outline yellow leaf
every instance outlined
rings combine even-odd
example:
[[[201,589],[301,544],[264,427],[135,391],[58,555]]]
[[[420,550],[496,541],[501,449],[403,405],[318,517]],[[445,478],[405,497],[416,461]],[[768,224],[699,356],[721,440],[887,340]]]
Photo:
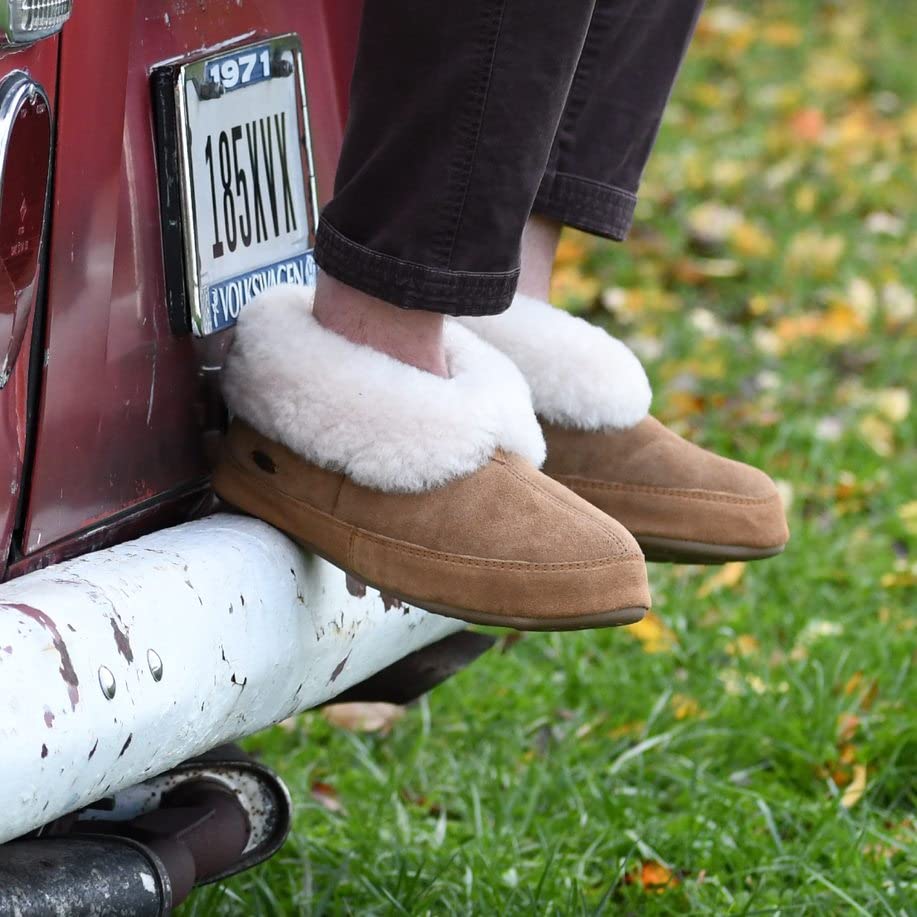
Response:
[[[841,804],[846,808],[851,808],[858,802],[865,792],[867,783],[867,769],[865,765],[855,765],[853,769],[853,779],[846,788],[841,799]]]
[[[796,235],[791,241],[786,254],[786,267],[791,273],[829,279],[833,276],[838,263],[844,252],[846,244],[844,237],[838,234],[826,235],[816,230],[804,230]]]
[[[909,534],[917,536],[917,501],[911,501],[901,506],[898,511],[899,518],[903,521],[906,530]]]
[[[874,395],[873,402],[876,408],[885,418],[894,423],[899,423],[907,417],[910,411],[910,394],[908,389],[900,387],[892,387],[879,390]]]
[[[917,571],[911,570],[903,570],[884,574],[881,578],[880,583],[882,587],[887,589],[896,588],[907,588],[917,585]]]
[[[697,701],[695,699],[683,694],[674,694],[670,701],[674,715],[677,720],[702,716],[704,712]]]
[[[771,255],[774,248],[774,240],[767,232],[760,227],[748,221],[741,221],[733,230],[731,234],[731,243],[737,252],[745,257],[762,258]]]
[[[612,729],[608,734],[610,738],[620,738],[624,736],[633,735],[642,731],[645,727],[645,721],[641,720],[623,724]]]
[[[731,562],[723,565],[721,569],[703,583],[696,593],[698,598],[704,598],[716,591],[723,588],[736,586],[741,580],[744,575],[746,565],[745,562]]]
[[[809,89],[816,93],[851,94],[862,86],[866,78],[864,71],[851,56],[826,52],[818,52],[809,56],[808,63],[804,76],[804,80]]]
[[[645,652],[652,654],[671,652],[677,644],[677,638],[674,632],[654,613],[650,610],[641,621],[628,627],[626,632],[640,641]]]
[[[743,657],[747,657],[756,653],[760,648],[759,641],[752,635],[748,634],[744,634],[738,636],[734,641],[730,641],[726,646],[726,651],[729,655]]]
[[[887,422],[876,415],[870,414],[863,418],[858,425],[859,432],[866,443],[879,455],[885,457],[891,456],[894,451],[894,430]]]
[[[784,21],[776,21],[767,24],[762,31],[762,38],[767,43],[779,47],[796,47],[802,40],[802,31],[795,23]]]

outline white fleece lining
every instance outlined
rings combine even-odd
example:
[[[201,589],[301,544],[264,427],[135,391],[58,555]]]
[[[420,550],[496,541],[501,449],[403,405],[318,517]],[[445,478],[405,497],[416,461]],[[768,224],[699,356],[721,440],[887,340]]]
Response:
[[[536,413],[545,420],[563,426],[586,430],[631,428],[647,416],[652,397],[649,381],[639,360],[623,343],[600,328],[537,299],[517,293],[510,310],[495,316],[461,318],[460,322],[506,354],[520,368],[530,387]]]
[[[532,408],[529,390],[519,370],[505,356],[452,321],[446,324],[445,343],[450,378],[446,379],[407,365],[368,347],[360,346],[318,324],[311,313],[313,290],[297,286],[278,286],[259,294],[241,313],[223,375],[223,389],[229,409],[265,436],[283,444],[314,464],[343,473],[361,485],[388,492],[421,492],[471,474],[489,461],[497,449],[518,454],[540,467],[545,457],[544,439]]]

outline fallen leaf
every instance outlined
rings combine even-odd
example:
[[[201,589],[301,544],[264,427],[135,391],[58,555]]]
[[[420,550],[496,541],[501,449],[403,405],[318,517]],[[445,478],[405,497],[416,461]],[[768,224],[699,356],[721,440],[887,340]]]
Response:
[[[726,651],[729,655],[741,657],[747,657],[755,654],[760,650],[760,645],[758,641],[753,635],[748,634],[738,635],[735,640],[729,642],[726,646]]]
[[[838,729],[839,741],[843,743],[849,743],[859,730],[861,720],[856,714],[848,713],[841,713],[838,719]]]
[[[788,270],[793,274],[826,278],[832,277],[847,244],[843,236],[838,234],[826,235],[816,230],[804,230],[796,235],[791,241],[786,254],[785,263]]]
[[[404,707],[386,703],[360,703],[331,704],[323,708],[322,713],[327,721],[338,728],[355,732],[378,732],[386,735],[396,722],[404,716]]]
[[[676,720],[682,720],[697,717],[703,717],[705,713],[695,698],[681,694],[674,694],[670,702]]]
[[[620,725],[610,730],[608,734],[609,738],[619,738],[640,733],[645,727],[645,721],[639,720]]]
[[[652,654],[671,652],[677,645],[677,638],[674,632],[653,612],[649,611],[642,620],[626,628],[626,632],[640,641],[645,652]]]
[[[899,423],[906,419],[910,411],[910,393],[908,389],[901,387],[892,387],[877,390],[873,397],[873,402],[878,412],[888,420],[894,423]]]
[[[905,530],[911,535],[917,536],[917,501],[911,501],[899,507],[898,514],[904,524]]]
[[[810,107],[801,109],[793,114],[790,120],[790,127],[795,137],[806,142],[815,142],[819,140],[824,132],[826,124],[823,112],[819,109]]]
[[[724,565],[718,572],[711,576],[701,585],[696,594],[698,598],[705,598],[714,592],[724,588],[736,586],[744,576],[746,566],[745,562],[731,562]]]
[[[798,25],[792,22],[784,21],[774,21],[766,24],[761,33],[761,37],[767,43],[779,47],[796,47],[802,40],[802,32]]]
[[[868,414],[858,423],[858,430],[863,440],[880,456],[889,457],[894,453],[894,431],[890,424],[875,414]]]
[[[660,894],[681,884],[679,879],[669,868],[654,860],[644,862],[637,868],[626,874],[624,878],[625,884],[635,884],[640,886],[645,893]]]
[[[311,794],[313,799],[326,810],[335,814],[346,814],[346,809],[340,801],[337,790],[331,785],[327,783],[319,781],[315,781],[311,786]]]
[[[867,782],[867,769],[865,765],[855,765],[853,769],[853,779],[847,787],[842,795],[841,804],[848,809],[854,806],[861,798],[866,790]]]

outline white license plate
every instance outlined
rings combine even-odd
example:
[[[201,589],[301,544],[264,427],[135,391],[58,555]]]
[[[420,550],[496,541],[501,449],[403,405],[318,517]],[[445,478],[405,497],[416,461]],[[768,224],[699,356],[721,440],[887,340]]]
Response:
[[[183,190],[184,243],[191,325],[196,335],[212,334],[233,325],[247,302],[264,289],[283,283],[315,284],[316,270],[312,252],[317,209],[300,42],[294,34],[252,44],[193,62],[181,69],[177,86],[177,115]]]

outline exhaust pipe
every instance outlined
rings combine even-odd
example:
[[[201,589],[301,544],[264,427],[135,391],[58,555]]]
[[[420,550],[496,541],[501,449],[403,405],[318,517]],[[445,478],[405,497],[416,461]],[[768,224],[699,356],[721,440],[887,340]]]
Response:
[[[288,790],[278,776],[233,745],[217,748],[168,772],[108,798],[90,808],[47,825],[32,837],[0,846],[0,917],[78,917],[82,915],[167,915],[187,898],[195,886],[216,882],[263,862],[279,850],[289,831],[293,814]]]
[[[97,917],[100,913],[138,917],[168,917],[173,906],[172,888],[166,867],[153,851],[128,838],[87,837],[53,838],[22,841],[0,846],[0,917]]]

